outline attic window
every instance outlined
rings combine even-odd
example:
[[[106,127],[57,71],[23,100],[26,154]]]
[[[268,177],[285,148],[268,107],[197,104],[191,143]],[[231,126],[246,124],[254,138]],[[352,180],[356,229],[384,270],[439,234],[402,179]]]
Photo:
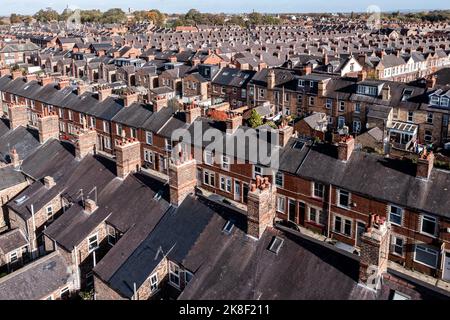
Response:
[[[227,234],[230,234],[233,229],[234,225],[234,222],[232,220],[228,220],[224,227],[223,227],[222,231]]]
[[[402,100],[402,101],[406,101],[407,100],[411,97],[413,93],[413,89],[405,89],[403,93]]]
[[[299,150],[303,148],[304,144],[304,143],[300,141],[296,141],[293,146],[294,149],[299,149]]]
[[[280,250],[284,242],[284,241],[282,238],[275,236],[272,241],[269,247],[269,251],[274,252],[272,253],[278,254],[279,250]]]
[[[23,203],[30,198],[26,195],[25,195],[19,198],[14,201],[17,205],[19,205]]]

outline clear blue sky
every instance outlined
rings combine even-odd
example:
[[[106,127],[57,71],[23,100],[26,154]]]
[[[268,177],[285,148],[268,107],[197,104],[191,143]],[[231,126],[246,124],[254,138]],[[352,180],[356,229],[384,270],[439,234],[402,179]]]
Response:
[[[198,9],[202,12],[224,12],[229,13],[258,11],[263,12],[345,12],[355,11],[357,12],[366,11],[367,6],[376,5],[380,7],[382,11],[403,10],[436,9],[449,9],[448,1],[438,0],[429,0],[425,1],[413,0],[315,0],[209,0],[152,0],[148,1],[142,0],[50,0],[1,0],[0,15],[8,15],[14,12],[17,13],[28,14],[33,13],[42,8],[51,7],[61,12],[67,5],[79,7],[81,9],[92,9],[94,8],[103,10],[115,7],[120,7],[124,9],[131,8],[135,10],[144,9],[158,9],[164,12],[171,13],[183,13],[192,8]]]

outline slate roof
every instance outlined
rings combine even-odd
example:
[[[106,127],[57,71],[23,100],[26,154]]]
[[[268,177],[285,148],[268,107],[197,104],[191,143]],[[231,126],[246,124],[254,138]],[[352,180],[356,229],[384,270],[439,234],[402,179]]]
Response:
[[[20,172],[9,166],[10,167],[6,167],[0,168],[0,191],[17,185],[26,181],[26,178],[24,174]]]
[[[122,108],[112,119],[112,121],[123,124],[130,127],[139,128],[143,125],[148,118],[153,114],[151,106],[146,104],[138,103],[134,103],[127,107]]]
[[[3,254],[7,254],[11,252],[27,245],[28,241],[20,229],[14,229],[1,234],[0,235],[0,250]]]
[[[198,267],[192,280],[180,295],[178,299],[223,300],[277,300],[281,299],[292,300],[328,300],[375,299],[375,294],[369,290],[357,285],[359,262],[354,258],[335,251],[323,245],[274,229],[267,229],[259,240],[255,241],[247,237],[245,232],[235,227],[230,235],[225,235],[221,231],[223,221],[217,221],[216,225],[211,223],[198,240],[194,248],[190,251],[185,263],[189,265],[190,260],[197,260],[194,265]],[[277,255],[268,249],[275,235],[284,241]]]
[[[45,298],[50,294],[63,286],[67,285],[71,276],[68,272],[68,266],[63,258],[57,250],[4,277],[0,278],[0,300],[36,300]]]
[[[20,159],[24,159],[36,150],[40,145],[38,138],[38,134],[36,130],[26,128],[22,126],[20,126],[15,129],[9,131],[0,138],[0,162],[10,163],[10,152],[13,148],[16,149]]]
[[[231,68],[222,68],[216,75],[212,80],[212,84],[227,86],[239,87],[246,88],[249,82],[256,73],[255,71],[246,70],[242,70]]]
[[[355,150],[347,163],[337,160],[337,148],[331,145],[323,144],[317,144],[313,145],[305,144],[301,151],[291,148],[284,148],[280,156],[280,169],[294,174],[293,170],[297,167],[295,174],[306,179],[332,185],[337,186],[356,194],[361,194],[372,197],[401,206],[446,217],[450,217],[448,210],[450,203],[450,172],[434,168],[428,180],[415,178],[416,168],[415,164],[400,160],[385,158],[379,155]],[[290,139],[289,144],[294,143],[295,139]]]

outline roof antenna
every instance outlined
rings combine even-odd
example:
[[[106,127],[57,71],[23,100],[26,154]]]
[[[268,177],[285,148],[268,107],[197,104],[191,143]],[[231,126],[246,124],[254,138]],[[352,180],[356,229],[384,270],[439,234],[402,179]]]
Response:
[[[78,198],[76,199],[81,198],[82,205],[84,208],[84,200],[83,189],[81,189],[77,192],[81,194],[77,197]]]

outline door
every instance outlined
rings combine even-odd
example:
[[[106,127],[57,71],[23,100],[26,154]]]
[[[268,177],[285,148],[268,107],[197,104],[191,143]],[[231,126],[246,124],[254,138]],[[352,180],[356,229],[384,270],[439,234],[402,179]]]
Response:
[[[234,200],[236,201],[240,201],[241,199],[241,187],[240,182],[235,180],[234,183]]]
[[[359,247],[361,243],[361,237],[365,231],[366,228],[364,223],[358,221],[357,224],[356,242],[356,245]]]
[[[248,202],[248,196],[249,188],[248,184],[244,183],[243,186],[243,202],[246,203]]]
[[[296,223],[296,204],[295,200],[289,199],[288,202],[288,220],[293,222]]]
[[[301,202],[299,202],[299,220],[298,224],[304,226],[305,219],[306,209],[305,203]]]
[[[443,279],[447,281],[450,281],[450,252],[445,252],[444,264],[443,271]]]

